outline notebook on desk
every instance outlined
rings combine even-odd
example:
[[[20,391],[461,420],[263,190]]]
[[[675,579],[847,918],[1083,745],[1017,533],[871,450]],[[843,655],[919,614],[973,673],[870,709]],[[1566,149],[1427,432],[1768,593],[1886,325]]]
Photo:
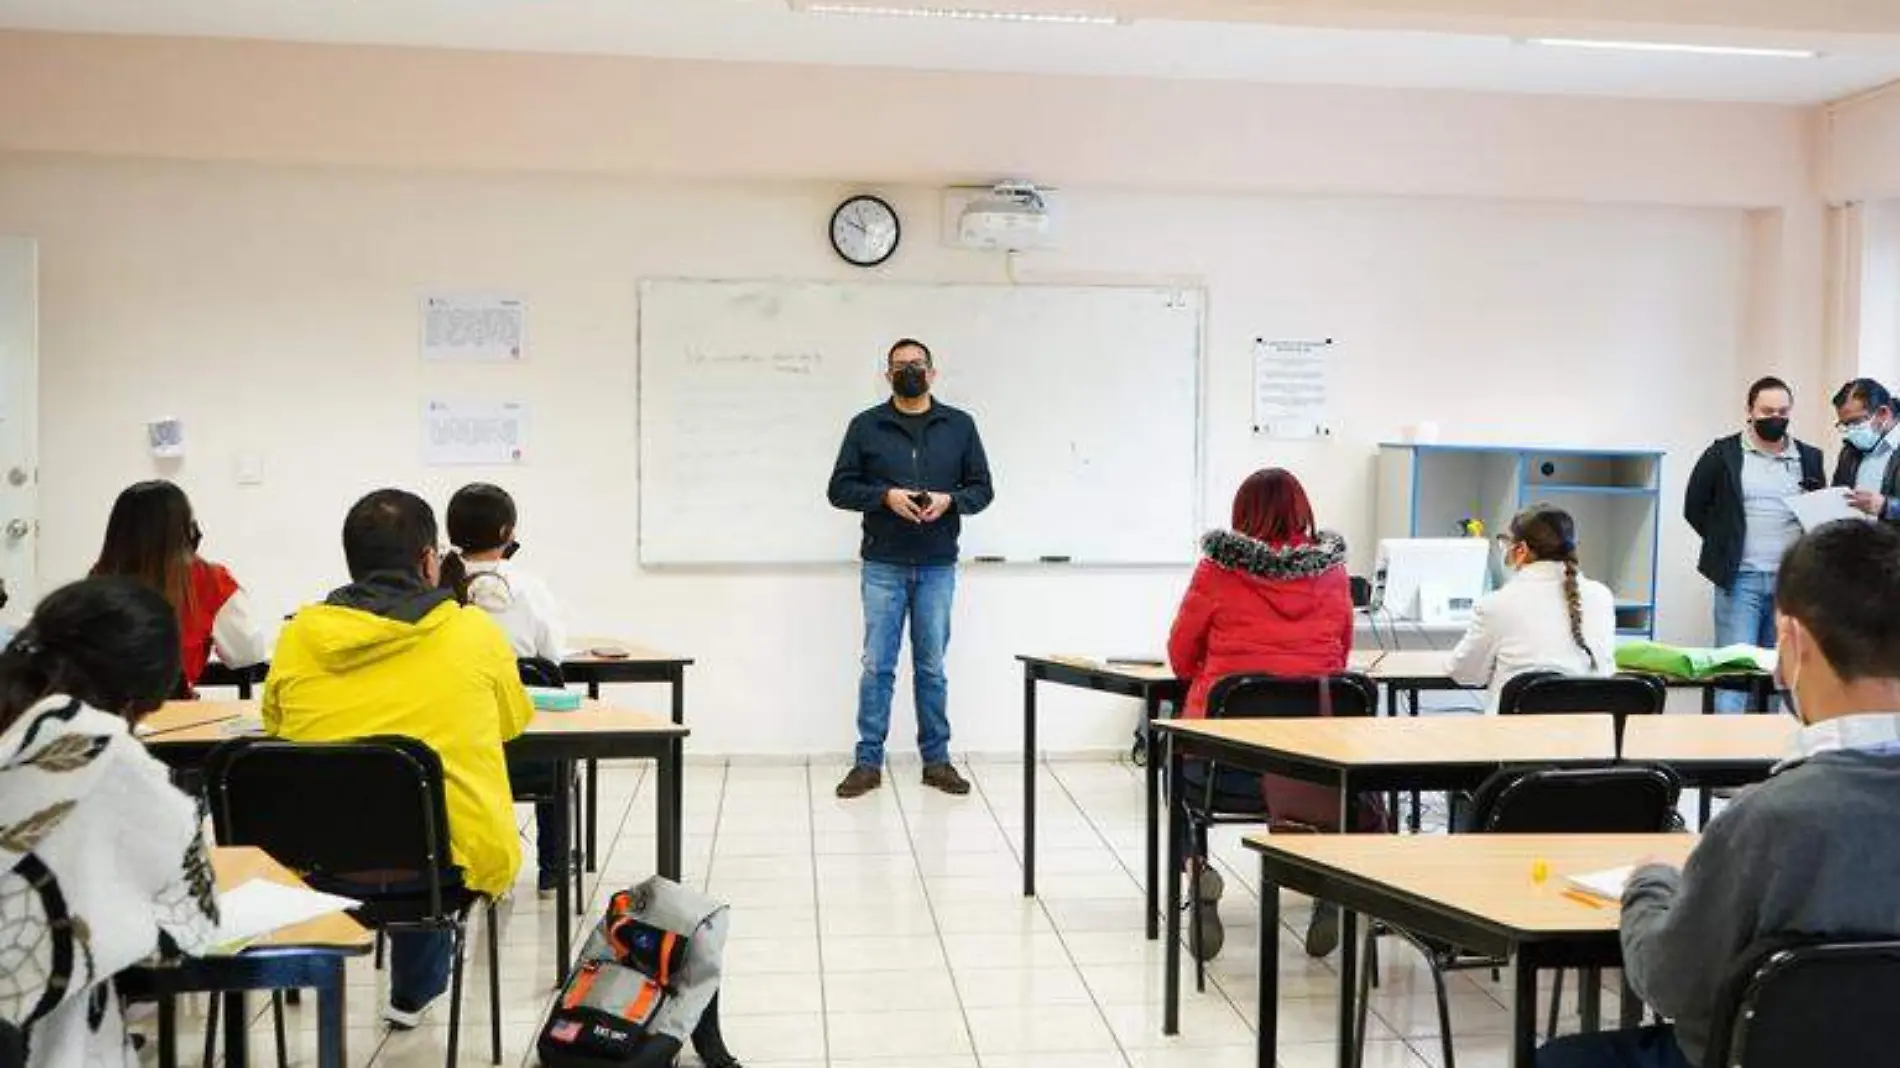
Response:
[[[1566,877],[1566,884],[1578,892],[1613,902],[1620,902],[1626,885],[1634,870],[1633,865],[1617,868],[1579,874]]]

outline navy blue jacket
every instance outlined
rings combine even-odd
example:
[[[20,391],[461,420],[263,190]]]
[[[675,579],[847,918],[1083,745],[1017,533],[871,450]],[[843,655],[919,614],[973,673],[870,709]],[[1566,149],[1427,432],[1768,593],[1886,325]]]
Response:
[[[980,513],[994,499],[989,466],[974,420],[965,412],[934,400],[918,436],[911,433],[889,401],[858,414],[848,426],[829,482],[828,497],[833,507],[864,513],[860,555],[866,561],[913,566],[953,564],[957,560],[961,517]],[[892,488],[948,494],[952,508],[934,523],[917,524],[890,511],[883,499]]]

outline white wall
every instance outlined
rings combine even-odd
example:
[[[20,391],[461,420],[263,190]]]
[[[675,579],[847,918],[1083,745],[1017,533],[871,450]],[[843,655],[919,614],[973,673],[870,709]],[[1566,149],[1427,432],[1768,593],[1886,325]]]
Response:
[[[113,493],[156,470],[141,441],[144,420],[165,413],[185,420],[190,456],[174,474],[195,497],[211,555],[227,560],[271,612],[317,596],[343,576],[337,533],[344,507],[360,492],[386,483],[415,487],[439,503],[464,479],[501,473],[524,507],[522,563],[545,572],[580,630],[617,634],[698,657],[688,691],[696,750],[727,752],[844,751],[851,742],[858,618],[852,571],[645,573],[635,565],[635,283],[642,275],[836,277],[847,274],[824,245],[823,222],[846,187],[274,167],[0,155],[0,229],[42,241],[43,574],[76,577],[90,561]],[[1532,204],[1438,199],[1295,199],[1070,188],[1063,250],[1023,258],[1025,281],[1198,279],[1209,289],[1208,515],[1223,516],[1231,486],[1256,465],[1287,464],[1305,479],[1323,518],[1369,555],[1374,443],[1421,419],[1439,422],[1447,439],[1667,448],[1661,625],[1670,640],[1706,638],[1706,587],[1693,573],[1694,539],[1674,515],[1695,452],[1739,418],[1758,238],[1741,210]],[[1184,572],[1028,573],[967,575],[950,665],[958,747],[1002,752],[1020,744],[1018,650],[1151,650],[1163,639]],[[1325,446],[1258,443],[1248,433],[1249,342],[1255,335],[1339,337],[1344,365],[1341,438]],[[532,362],[524,368],[425,368],[416,358],[415,294],[430,285],[519,289],[532,300]],[[434,391],[521,398],[534,405],[534,465],[518,472],[424,469],[418,461],[417,403]],[[910,235],[888,273],[907,280],[1000,280],[998,258],[936,247],[938,190],[890,189]],[[1134,712],[1084,695],[1061,695],[1045,704],[1044,739],[1054,749],[1122,745]],[[233,459],[243,449],[265,454],[266,485],[237,487]],[[999,471],[999,493],[1035,492]],[[905,710],[893,738],[913,733]]]

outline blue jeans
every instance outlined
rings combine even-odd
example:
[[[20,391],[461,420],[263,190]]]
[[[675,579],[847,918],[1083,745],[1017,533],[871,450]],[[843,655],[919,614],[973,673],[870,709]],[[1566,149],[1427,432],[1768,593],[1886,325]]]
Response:
[[[446,991],[450,980],[453,955],[453,936],[448,930],[408,930],[389,931],[390,1000],[396,1007],[412,1011],[420,1008]]]
[[[947,681],[943,661],[950,637],[956,570],[954,565],[909,567],[867,561],[862,564],[861,583],[865,633],[857,717],[859,738],[855,762],[859,767],[883,767],[896,670],[906,621],[910,629],[914,698],[918,723],[918,747],[926,765],[949,761],[950,729],[947,712]]]
[[[1717,645],[1750,644],[1772,649],[1776,645],[1774,589],[1776,576],[1773,572],[1744,571],[1738,573],[1730,590],[1716,589],[1713,597],[1715,641]],[[1746,694],[1722,690],[1716,694],[1716,710],[1724,715],[1744,711]]]
[[[1569,1036],[1552,1041],[1538,1051],[1535,1061],[1536,1068],[1693,1068],[1675,1041],[1672,1027],[1654,1026],[1641,1029]]]

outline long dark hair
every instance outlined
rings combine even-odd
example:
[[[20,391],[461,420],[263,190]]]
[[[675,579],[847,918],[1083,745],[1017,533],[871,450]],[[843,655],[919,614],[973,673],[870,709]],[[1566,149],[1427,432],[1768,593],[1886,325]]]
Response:
[[[195,606],[190,573],[202,535],[183,489],[165,479],[135,483],[120,493],[111,511],[99,557],[89,574],[93,576],[119,576],[134,579],[163,595],[177,613],[187,613]]]
[[[1512,540],[1525,546],[1534,561],[1560,562],[1564,567],[1563,590],[1571,635],[1574,643],[1586,656],[1593,672],[1598,669],[1597,657],[1585,640],[1582,628],[1582,612],[1579,585],[1579,566],[1574,520],[1566,511],[1548,504],[1536,504],[1517,514],[1510,522],[1509,533]]]
[[[58,589],[40,603],[29,622],[0,653],[0,732],[10,727],[21,714],[48,695],[65,694],[97,709],[135,720],[157,709],[176,691],[180,674],[180,638],[176,614],[162,596],[141,582],[130,578],[104,577],[83,580]]]
[[[459,603],[468,604],[471,575],[462,554],[485,552],[509,547],[517,520],[516,503],[505,490],[493,484],[475,483],[463,487],[454,494],[449,503],[446,516],[447,533],[453,550],[441,562],[441,587],[453,590]]]

